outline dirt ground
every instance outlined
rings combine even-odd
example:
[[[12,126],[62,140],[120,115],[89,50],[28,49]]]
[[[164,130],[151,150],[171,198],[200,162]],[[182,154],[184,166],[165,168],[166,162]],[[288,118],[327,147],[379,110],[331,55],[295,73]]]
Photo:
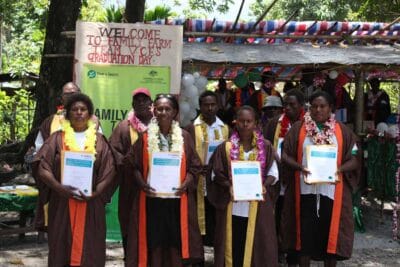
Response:
[[[400,266],[400,241],[392,241],[392,214],[390,210],[386,210],[382,219],[379,211],[373,203],[364,200],[362,208],[366,233],[356,233],[354,243],[353,255],[351,259],[346,261],[340,262],[337,266]],[[47,261],[48,249],[47,244],[38,244],[37,239],[35,234],[28,234],[23,241],[18,240],[18,236],[2,236],[0,240],[0,267],[15,267],[20,266],[39,267],[46,266]],[[108,243],[107,248],[107,256],[106,267],[123,266],[123,257],[122,248],[120,243]],[[206,248],[206,260],[207,266],[212,266],[212,261],[213,257],[211,248]],[[314,262],[312,266],[324,266],[320,263]]]

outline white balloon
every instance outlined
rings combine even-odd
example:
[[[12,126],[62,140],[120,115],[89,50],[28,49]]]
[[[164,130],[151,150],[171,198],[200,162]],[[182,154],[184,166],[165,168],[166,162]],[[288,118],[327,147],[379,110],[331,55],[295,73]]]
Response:
[[[181,127],[185,127],[189,125],[190,121],[191,120],[186,117],[181,117],[180,122]]]
[[[194,119],[197,115],[197,110],[193,107],[192,107],[189,112],[188,117],[190,120]]]
[[[382,122],[380,122],[377,126],[376,128],[378,132],[383,133],[388,131],[388,125],[386,123]]]
[[[192,85],[191,87],[185,88],[185,90],[183,92],[184,96],[190,99],[192,99],[198,97],[198,90],[196,86]]]
[[[188,114],[190,112],[191,108],[190,104],[187,102],[181,102],[180,105],[180,115],[182,116],[186,116],[186,114]]]
[[[195,81],[195,83],[196,87],[200,89],[200,90],[204,90],[206,86],[208,83],[208,81],[206,77],[202,76],[200,78]]]
[[[190,103],[191,107],[196,108],[194,109],[199,109],[199,97],[195,97],[197,98],[191,98],[188,102]]]
[[[197,79],[201,76],[200,75],[199,72],[194,72],[196,73],[193,73],[194,78]]]
[[[187,88],[194,84],[195,79],[194,78],[192,74],[186,74],[188,73],[184,74],[182,78],[182,82],[183,86]]]
[[[394,138],[396,138],[399,134],[399,129],[397,125],[390,125],[388,128],[387,132]]]
[[[205,90],[206,92],[206,88],[204,87],[202,88],[198,88],[198,93],[199,95],[203,93]]]
[[[329,78],[333,80],[337,78],[338,76],[338,72],[335,70],[333,70],[329,72]]]

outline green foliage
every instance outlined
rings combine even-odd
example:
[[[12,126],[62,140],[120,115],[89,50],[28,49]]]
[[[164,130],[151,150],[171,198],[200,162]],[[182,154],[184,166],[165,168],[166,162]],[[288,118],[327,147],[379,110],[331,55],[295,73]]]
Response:
[[[216,10],[221,13],[226,13],[229,9],[229,5],[233,4],[235,0],[189,0],[189,4],[191,9],[196,10],[202,10],[210,13]]]
[[[396,82],[391,83],[387,82],[383,83],[381,83],[381,89],[383,89],[388,94],[390,99],[391,109],[392,113],[397,113],[397,109],[399,104],[400,98],[400,83]]]
[[[267,15],[266,19],[286,19],[295,12],[297,11],[297,15],[292,20],[345,20],[351,7],[350,1],[340,0],[333,1],[331,0],[281,0],[276,3]],[[272,0],[256,0],[256,2],[251,5],[250,9],[254,15],[259,16],[272,2]]]
[[[3,51],[2,60],[3,58],[2,72],[10,72],[16,74],[22,74],[28,72],[38,72],[40,65],[40,60],[45,34],[45,30],[48,7],[48,0],[26,1],[28,0],[18,1],[0,0],[0,14],[2,14],[2,30],[4,35],[2,41],[3,47]]]
[[[171,13],[171,8],[167,6],[163,5],[164,6],[157,6],[153,9],[147,10],[145,11],[144,20],[145,21],[152,21],[161,19],[165,19],[171,17],[175,15],[172,11]]]
[[[24,89],[16,90],[14,96],[7,96],[4,91],[0,90],[0,125],[2,125],[0,132],[0,144],[12,141],[23,141],[29,132],[30,128],[33,118],[35,106],[35,102],[29,92]],[[15,136],[12,136],[11,128],[14,127]]]
[[[124,16],[124,8],[120,7],[117,7],[113,5],[110,5],[112,6],[106,8],[106,22],[114,22],[119,23],[123,22]]]
[[[293,20],[333,20],[341,21],[346,20],[375,21],[390,22],[400,15],[400,1],[396,0],[382,0],[378,1],[374,0],[355,0],[351,1],[343,0],[338,0],[334,1],[330,0],[280,0],[275,4],[266,17],[266,19],[286,19],[293,13],[298,10],[297,16]],[[259,16],[273,0],[256,0],[250,7],[252,14]]]
[[[391,22],[395,19],[400,16],[400,0],[382,0],[378,1],[374,0],[358,0],[358,5],[358,9],[354,9],[353,17],[358,20],[369,21]]]
[[[103,8],[104,0],[86,0],[82,2],[82,6],[81,10],[80,19],[84,21],[97,22],[103,22],[107,21],[106,18],[106,10]]]

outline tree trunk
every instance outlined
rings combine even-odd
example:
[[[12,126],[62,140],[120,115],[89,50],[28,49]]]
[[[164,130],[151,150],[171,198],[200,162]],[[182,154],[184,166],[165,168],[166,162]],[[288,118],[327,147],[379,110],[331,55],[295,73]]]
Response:
[[[130,23],[143,22],[144,18],[145,6],[145,0],[126,0],[125,7],[125,16],[126,22]]]
[[[77,19],[80,13],[81,4],[81,0],[72,0],[68,1],[62,0],[51,0],[50,3],[46,31],[46,37],[45,39],[40,70],[40,76],[36,86],[35,94],[36,98],[36,106],[34,118],[32,125],[32,129],[23,143],[15,146],[15,150],[5,153],[0,153],[0,160],[4,160],[10,164],[21,163],[24,161],[24,156],[26,152],[34,143],[38,127],[45,118],[56,111],[56,105],[61,94],[61,88],[67,82],[73,80],[72,74],[73,66],[74,39],[68,39],[60,35],[62,31],[74,31]],[[69,54],[72,56],[64,57],[46,57],[50,54]]]
[[[56,111],[56,107],[61,91],[62,86],[67,82],[73,80],[72,74],[73,66],[74,39],[68,39],[60,34],[64,31],[74,31],[77,19],[80,13],[81,4],[81,0],[72,0],[68,1],[62,0],[51,0],[50,3],[46,31],[46,35],[42,57],[39,80],[36,85],[36,98],[37,102],[33,124],[32,128],[34,129],[39,126],[42,121],[48,116]],[[56,57],[46,57],[50,54],[69,54],[72,56]]]

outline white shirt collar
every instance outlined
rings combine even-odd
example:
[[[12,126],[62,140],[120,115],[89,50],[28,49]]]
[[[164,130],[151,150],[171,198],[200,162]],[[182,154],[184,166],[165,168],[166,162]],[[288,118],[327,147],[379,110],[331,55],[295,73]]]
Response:
[[[224,124],[216,115],[216,121],[209,127],[213,128],[216,127],[220,127],[224,126]],[[200,116],[199,116],[194,120],[193,124],[196,125],[200,125],[202,123],[202,119],[201,121]]]

